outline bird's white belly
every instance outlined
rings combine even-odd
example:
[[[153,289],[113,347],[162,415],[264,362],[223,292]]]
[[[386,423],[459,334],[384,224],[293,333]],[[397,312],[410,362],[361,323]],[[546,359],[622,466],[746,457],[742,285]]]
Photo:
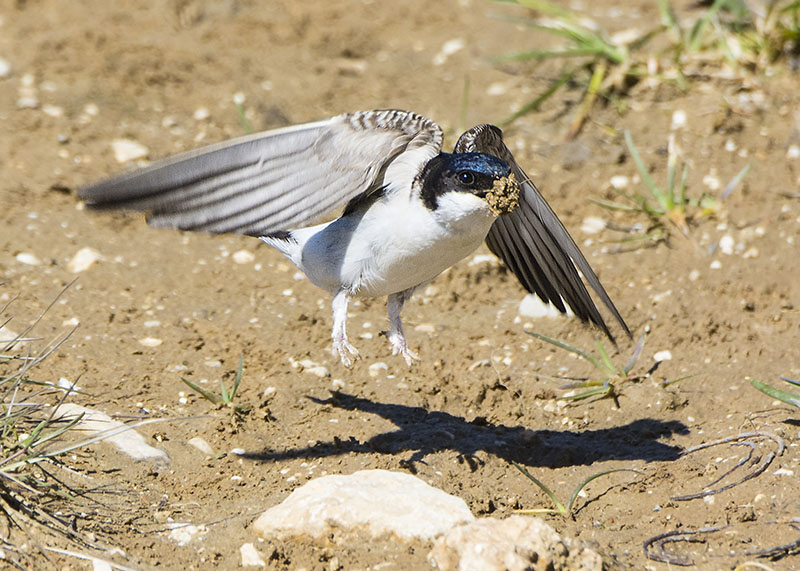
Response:
[[[455,212],[440,208],[433,212],[424,207],[421,202],[377,204],[366,211],[361,218],[343,218],[315,229],[303,247],[301,268],[316,285],[333,293],[344,288],[356,297],[378,297],[398,292],[424,284],[477,249],[485,238],[494,220],[484,201],[472,196],[459,197]]]

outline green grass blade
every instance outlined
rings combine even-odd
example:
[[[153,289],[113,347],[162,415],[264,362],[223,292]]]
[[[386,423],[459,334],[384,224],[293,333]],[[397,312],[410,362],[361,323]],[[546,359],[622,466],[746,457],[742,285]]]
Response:
[[[624,134],[626,144],[643,181],[649,189],[658,202],[662,209],[665,209],[665,199],[663,191],[655,185],[643,160],[632,140],[629,129]]]
[[[601,341],[597,339],[596,343],[605,369],[611,376],[619,376],[619,373],[611,360],[604,347]]]
[[[676,30],[680,35],[681,31],[679,21],[673,9],[668,0],[658,0],[658,5],[660,17],[663,26],[669,29]]]
[[[543,491],[550,499],[556,507],[555,513],[565,514],[568,513],[565,507],[551,490],[542,482],[534,476],[525,468],[519,464],[512,461],[512,465],[520,471],[523,475],[529,479]]]
[[[199,386],[191,381],[185,378],[180,378],[184,383],[197,392],[212,403],[217,404],[223,402],[221,398],[208,390]]]
[[[46,435],[38,440],[32,435],[23,445],[26,447],[32,448],[40,445],[59,436],[80,422],[84,416],[84,413],[82,413],[63,426]],[[47,425],[52,424],[52,421],[45,421],[41,424]]]
[[[747,164],[728,184],[721,195],[721,199],[725,200],[741,182],[748,173],[751,165]]]
[[[230,395],[230,399],[228,402],[232,402],[236,395],[243,376],[243,356],[240,355],[239,361],[235,378],[233,386]]]
[[[224,379],[220,378],[220,384],[221,402],[226,403],[230,403],[231,399],[230,395],[224,382]]]
[[[752,386],[763,393],[786,404],[800,408],[800,394],[797,394],[782,390],[763,383],[755,379],[749,379]]]
[[[611,393],[613,389],[612,385],[606,381],[605,381],[602,386],[582,392],[578,394],[559,397],[561,399],[569,401],[574,401],[583,400],[594,396],[603,395],[607,395]]]
[[[612,201],[608,201],[603,199],[594,198],[590,198],[591,201],[609,210],[620,211],[638,211],[642,210],[638,207],[633,205],[627,205]]]
[[[550,337],[531,331],[525,331],[530,335],[563,349],[576,354],[590,363],[596,368],[601,370],[604,368],[601,362],[594,356],[574,346]]]
[[[571,496],[566,509],[566,513],[571,513],[575,502],[580,492],[592,481],[600,477],[613,473],[627,471],[642,475],[641,471],[629,468],[619,468],[617,469],[612,469],[595,474],[590,476],[584,480],[576,487]]]
[[[647,332],[643,332],[639,338],[636,345],[633,353],[627,364],[625,366],[623,370],[626,376],[628,375],[635,365],[643,349],[646,340]]]
[[[554,82],[550,86],[547,90],[525,105],[508,117],[500,122],[501,126],[505,126],[522,116],[534,111],[538,111],[539,107],[548,99],[553,95],[563,86],[573,78],[574,74],[574,70],[570,70],[565,72]]]

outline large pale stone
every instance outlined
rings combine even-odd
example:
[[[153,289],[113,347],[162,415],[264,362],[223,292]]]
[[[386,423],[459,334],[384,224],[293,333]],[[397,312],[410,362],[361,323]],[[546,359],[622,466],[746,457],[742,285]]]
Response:
[[[457,524],[473,521],[474,517],[463,500],[430,486],[418,478],[409,474],[379,470],[367,470],[348,475],[335,475],[316,478],[294,491],[280,504],[266,511],[254,522],[254,532],[265,538],[282,538],[290,536],[305,535],[318,538],[336,531],[338,535],[353,533],[375,537],[390,533],[404,540],[416,538],[431,539],[447,531]]]
[[[123,423],[115,420],[103,412],[68,403],[64,403],[58,407],[53,416],[65,420],[71,420],[83,415],[80,421],[74,426],[72,430],[82,430],[102,437],[102,441],[112,443],[121,451],[137,461],[147,460],[165,468],[170,462],[169,456],[163,451],[149,445],[143,436]]]
[[[436,541],[428,557],[432,565],[441,571],[520,571],[524,570],[543,571],[602,571],[602,560],[598,554],[558,535],[552,528],[540,519],[516,515],[505,519],[483,518],[466,525],[455,527]]]

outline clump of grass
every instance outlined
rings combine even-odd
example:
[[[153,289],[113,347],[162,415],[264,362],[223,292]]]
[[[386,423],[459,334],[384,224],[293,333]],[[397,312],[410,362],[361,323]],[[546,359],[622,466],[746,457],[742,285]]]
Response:
[[[181,379],[184,383],[209,401],[216,405],[223,405],[234,409],[235,413],[245,413],[249,411],[242,406],[234,404],[234,401],[243,376],[243,357],[240,356],[233,384],[229,391],[226,385],[223,378],[220,378],[220,394],[218,395],[204,388],[185,378]]]
[[[553,491],[540,480],[531,474],[526,468],[515,462],[511,464],[543,491],[552,502],[554,508],[539,508],[516,510],[516,513],[533,515],[536,514],[548,514],[574,517],[574,512],[575,504],[582,490],[592,481],[603,476],[618,472],[633,472],[641,476],[642,472],[629,468],[620,468],[603,471],[591,475],[580,482],[573,491],[566,505],[559,499]]]
[[[534,29],[565,40],[567,44],[559,48],[523,51],[502,57],[500,61],[540,61],[550,59],[564,59],[570,62],[562,73],[549,88],[500,123],[506,125],[526,114],[536,110],[562,88],[568,85],[581,85],[584,92],[567,134],[566,139],[574,138],[580,131],[598,98],[621,102],[631,87],[648,74],[647,57],[636,56],[660,29],[640,34],[613,37],[601,29],[590,19],[546,0],[515,0],[511,2],[536,11],[541,17],[534,19],[516,19],[514,23],[520,23]]]
[[[596,199],[592,201],[610,210],[637,213],[646,216],[649,224],[635,240],[653,243],[669,240],[670,229],[675,229],[688,238],[690,231],[690,225],[703,218],[719,214],[724,202],[740,183],[749,171],[750,165],[745,166],[725,187],[719,197],[705,192],[693,198],[687,194],[687,177],[690,165],[682,160],[673,134],[669,136],[666,180],[664,185],[656,184],[633,141],[629,131],[625,131],[625,142],[647,192],[631,193],[620,190],[616,191],[625,202]]]
[[[567,62],[563,71],[548,88],[500,123],[507,124],[528,113],[538,110],[542,104],[565,86],[579,86],[583,93],[566,136],[568,140],[578,134],[598,101],[612,102],[621,113],[627,109],[627,100],[634,88],[641,84],[652,87],[668,84],[687,89],[693,77],[706,78],[709,68],[731,68],[747,73],[765,73],[772,63],[785,57],[792,69],[800,68],[800,0],[770,0],[760,3],[737,0],[715,0],[705,2],[707,8],[696,18],[681,23],[669,0],[658,0],[660,22],[649,30],[610,34],[586,16],[546,0],[495,0],[533,10],[539,16],[533,19],[515,18],[508,20],[565,40],[561,47],[523,51],[502,57],[501,61],[517,62],[562,59]]]
[[[634,374],[633,370],[643,349],[646,338],[646,333],[642,334],[637,342],[633,352],[624,366],[620,367],[613,362],[601,341],[597,341],[597,355],[581,349],[565,342],[534,332],[526,331],[529,335],[572,353],[591,364],[599,373],[598,377],[570,383],[560,388],[570,392],[558,398],[571,401],[580,401],[591,397],[612,398],[619,407],[618,398],[620,394],[621,386],[626,383],[639,381],[651,374],[657,364],[648,371]]]
[[[796,392],[792,392],[788,390],[784,390],[764,383],[756,379],[750,378],[749,380],[752,386],[763,393],[788,405],[800,408],[800,391]],[[792,386],[800,388],[800,381],[781,376],[781,380]]]
[[[69,286],[69,284],[37,318],[19,334],[10,334],[8,327],[14,319],[6,316],[14,298],[0,310],[0,329],[7,338],[0,338],[0,517],[4,517],[10,529],[30,537],[31,528],[85,547],[100,549],[104,548],[76,530],[71,523],[72,514],[83,510],[80,500],[85,492],[68,484],[64,474],[57,474],[52,470],[66,468],[61,462],[66,454],[103,438],[99,436],[72,439],[72,432],[84,415],[66,421],[56,414],[57,408],[70,396],[78,391],[74,383],[56,383],[34,380],[35,369],[67,340],[75,329],[49,342],[30,335],[32,330]],[[7,563],[22,568],[44,568],[48,548],[28,539],[14,543],[20,536],[10,536],[2,539]],[[34,549],[22,549],[17,547],[25,542]],[[65,473],[69,476],[74,473],[67,469]]]

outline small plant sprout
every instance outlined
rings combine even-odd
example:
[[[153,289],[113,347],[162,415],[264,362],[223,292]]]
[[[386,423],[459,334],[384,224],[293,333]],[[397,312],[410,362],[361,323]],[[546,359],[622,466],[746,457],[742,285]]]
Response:
[[[558,499],[555,493],[540,480],[534,476],[524,467],[516,462],[512,462],[512,465],[521,472],[524,476],[530,480],[545,493],[551,501],[554,507],[552,508],[539,508],[515,510],[516,513],[532,515],[539,514],[548,514],[566,516],[574,518],[575,509],[575,504],[581,493],[589,483],[598,478],[607,475],[617,472],[633,472],[641,476],[642,472],[629,468],[622,468],[612,469],[596,473],[586,478],[579,483],[573,491],[566,505]]]
[[[777,388],[766,384],[756,379],[750,378],[748,380],[754,388],[771,397],[784,403],[795,407],[800,408],[800,391],[793,392]],[[791,386],[800,388],[800,381],[784,377],[780,378]]]
[[[628,362],[621,368],[613,363],[601,341],[597,340],[598,356],[562,341],[535,332],[525,331],[530,335],[574,354],[591,364],[599,373],[599,377],[594,379],[588,379],[570,383],[560,388],[570,391],[567,395],[559,397],[566,400],[577,401],[597,396],[601,398],[612,398],[619,407],[618,399],[621,385],[625,383],[638,381],[650,375],[658,365],[658,362],[649,370],[643,373],[632,373],[638,359],[643,349],[646,337],[646,332],[641,335]],[[581,392],[574,393],[577,390]]]
[[[217,405],[222,404],[232,408],[239,413],[244,413],[248,410],[239,405],[234,405],[234,400],[243,376],[243,357],[240,356],[236,374],[230,391],[225,384],[224,379],[220,378],[220,396],[200,386],[185,378],[181,379],[185,384],[209,401]]]
[[[695,198],[687,197],[687,180],[689,165],[685,162],[680,166],[680,151],[675,141],[674,135],[669,135],[668,144],[667,173],[665,186],[658,186],[651,176],[646,165],[633,141],[629,131],[625,131],[625,141],[642,181],[649,193],[630,193],[620,190],[616,191],[626,202],[592,199],[599,205],[610,210],[631,212],[643,214],[648,218],[649,224],[643,235],[637,239],[653,242],[668,240],[670,227],[676,229],[684,236],[689,237],[691,224],[703,218],[719,214],[722,209],[722,203],[741,182],[750,169],[749,165],[745,166],[726,186],[718,198],[706,192]]]

